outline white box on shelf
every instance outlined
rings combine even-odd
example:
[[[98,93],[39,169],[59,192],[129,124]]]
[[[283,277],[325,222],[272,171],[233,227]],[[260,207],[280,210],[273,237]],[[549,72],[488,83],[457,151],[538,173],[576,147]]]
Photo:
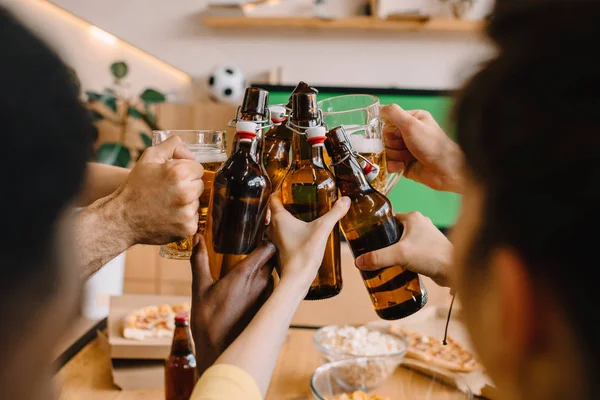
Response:
[[[339,19],[359,15],[364,7],[366,2],[363,0],[314,0],[313,7],[313,16],[317,18],[326,19]]]
[[[263,17],[312,17],[312,10],[313,0],[281,0],[277,2],[268,1],[248,2],[240,4],[233,4],[225,2],[221,4],[210,4],[205,13],[210,16],[241,16],[262,18]]]

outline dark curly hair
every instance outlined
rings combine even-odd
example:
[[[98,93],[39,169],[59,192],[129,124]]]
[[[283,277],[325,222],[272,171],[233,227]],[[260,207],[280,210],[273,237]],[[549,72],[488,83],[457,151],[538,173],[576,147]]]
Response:
[[[93,130],[89,115],[79,100],[75,87],[66,67],[56,54],[22,25],[6,10],[0,7],[0,79],[2,83],[0,93],[0,141],[1,145],[0,166],[2,172],[0,207],[4,215],[2,219],[2,237],[0,241],[0,314],[10,313],[18,295],[35,296],[35,304],[42,304],[52,293],[57,282],[56,248],[55,244],[58,218],[80,190],[91,145]],[[9,321],[2,326],[15,328]],[[0,341],[3,334],[0,328]]]
[[[458,141],[465,152],[468,168],[484,190],[485,201],[482,227],[474,248],[479,261],[495,246],[505,245],[517,250],[527,263],[532,277],[548,286],[565,310],[578,337],[589,366],[588,371],[597,371],[600,363],[600,315],[593,305],[598,301],[598,284],[590,275],[598,265],[598,246],[600,220],[600,69],[595,61],[600,37],[600,2],[579,0],[563,1],[499,1],[487,29],[488,34],[497,46],[499,53],[470,80],[459,95],[455,110],[455,117]],[[597,387],[592,387],[593,398],[600,398]],[[598,386],[597,378],[587,380]]]

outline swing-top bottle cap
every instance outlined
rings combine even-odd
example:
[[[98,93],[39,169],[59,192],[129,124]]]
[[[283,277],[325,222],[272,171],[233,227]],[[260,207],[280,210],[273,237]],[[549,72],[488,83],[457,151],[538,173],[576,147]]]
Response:
[[[275,105],[273,106],[269,106],[270,113],[272,122],[276,123],[280,123],[284,121],[287,117],[287,109],[283,106],[279,105]]]
[[[375,180],[379,174],[380,170],[379,166],[375,164],[370,163],[364,160],[363,159],[360,163],[362,169],[364,174],[367,178],[369,182],[371,182]]]
[[[247,121],[238,121],[236,125],[236,135],[241,139],[246,139],[251,140],[257,136],[257,132],[259,125],[253,122]]]
[[[325,127],[321,126],[311,127],[306,129],[305,132],[308,141],[312,146],[322,144],[326,141],[326,135],[327,131]]]

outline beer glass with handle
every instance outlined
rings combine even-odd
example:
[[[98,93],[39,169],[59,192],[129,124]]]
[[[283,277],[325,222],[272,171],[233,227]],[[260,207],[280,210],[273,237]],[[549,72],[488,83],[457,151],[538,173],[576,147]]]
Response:
[[[400,179],[401,174],[395,173],[389,174],[387,169],[383,128],[384,121],[380,117],[380,100],[373,95],[344,95],[321,100],[318,104],[323,113],[324,122],[330,129],[334,127],[343,126],[351,142],[353,149],[366,159],[360,161],[364,172],[374,188],[381,193],[388,195]]]
[[[199,223],[198,232],[204,234],[206,223],[208,209],[212,191],[215,173],[227,159],[225,137],[224,131],[206,130],[167,130],[163,131],[153,131],[153,145],[160,144],[172,136],[178,136],[183,140],[187,147],[195,156],[195,160],[204,166],[204,190],[200,198]],[[189,260],[191,256],[193,244],[193,238],[189,237],[160,247],[160,255],[165,258],[181,260]]]

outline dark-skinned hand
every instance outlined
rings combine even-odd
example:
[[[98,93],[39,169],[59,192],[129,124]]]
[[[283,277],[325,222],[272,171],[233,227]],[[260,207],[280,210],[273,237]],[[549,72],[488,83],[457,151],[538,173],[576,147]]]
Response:
[[[268,262],[275,256],[276,248],[271,242],[265,241],[233,269],[218,281],[213,280],[210,271],[206,243],[203,235],[197,235],[195,239],[196,243],[191,259],[192,276],[191,329],[196,349],[196,357],[199,375],[213,364],[219,356],[243,330],[258,311],[272,290],[272,279],[273,263]]]

